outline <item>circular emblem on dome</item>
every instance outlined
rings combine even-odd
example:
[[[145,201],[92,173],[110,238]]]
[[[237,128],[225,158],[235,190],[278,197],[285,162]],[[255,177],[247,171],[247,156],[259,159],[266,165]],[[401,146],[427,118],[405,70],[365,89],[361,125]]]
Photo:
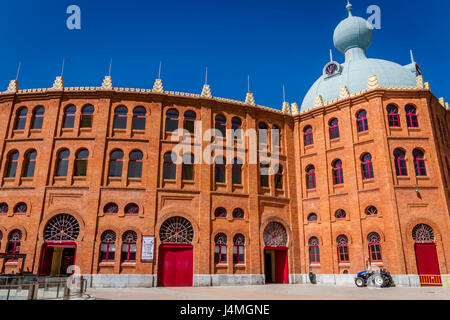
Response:
[[[327,64],[324,69],[324,72],[323,72],[325,76],[329,77],[337,74],[340,73],[340,65],[336,62],[331,62]]]

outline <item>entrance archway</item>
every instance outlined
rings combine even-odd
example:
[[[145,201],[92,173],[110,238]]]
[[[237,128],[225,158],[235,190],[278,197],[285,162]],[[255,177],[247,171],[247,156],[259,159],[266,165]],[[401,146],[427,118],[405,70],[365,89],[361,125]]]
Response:
[[[193,248],[192,243],[194,236],[194,230],[190,222],[186,219],[182,217],[173,217],[168,219],[161,225],[160,232],[160,239],[161,243],[159,247],[158,266],[158,276],[157,278],[158,286],[192,286],[193,282]]]
[[[68,267],[75,264],[77,246],[75,242],[79,236],[80,228],[78,221],[72,216],[68,214],[60,214],[50,219],[47,223],[44,230],[44,243],[42,251],[40,270],[39,274],[43,276],[68,276],[67,271]]]
[[[421,286],[442,286],[442,281],[440,273],[438,258],[436,249],[433,229],[429,226],[424,224],[420,224],[413,228],[412,236],[415,241],[415,252],[419,277],[420,279]]]
[[[288,274],[289,276],[288,267],[287,233],[285,227],[277,222],[270,222],[265,228],[263,232],[263,240],[265,245],[264,250],[264,256],[265,278],[266,283],[282,283],[286,284],[289,283]]]

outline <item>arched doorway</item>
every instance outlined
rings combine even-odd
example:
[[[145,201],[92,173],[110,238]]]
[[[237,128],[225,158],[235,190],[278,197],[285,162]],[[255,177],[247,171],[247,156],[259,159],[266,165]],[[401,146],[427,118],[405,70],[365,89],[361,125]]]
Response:
[[[78,221],[72,216],[68,214],[59,214],[48,221],[44,230],[44,243],[42,251],[40,270],[39,274],[45,276],[59,276],[63,275],[68,276],[67,271],[68,267],[75,264],[76,252],[77,247],[75,242],[79,235],[80,227]]]
[[[264,256],[265,278],[266,283],[289,283],[288,272],[288,261],[287,238],[287,234],[284,226],[277,222],[270,222],[265,228],[263,232],[263,240],[265,245],[264,250]]]
[[[424,224],[420,224],[413,228],[412,236],[415,242],[415,252],[419,277],[420,279],[421,286],[442,286],[442,281],[440,273],[438,258],[436,249],[433,229],[429,226]]]
[[[160,232],[160,239],[161,243],[159,247],[158,268],[158,276],[157,278],[158,286],[192,286],[193,282],[193,248],[192,243],[194,235],[194,230],[191,224],[187,219],[180,217],[173,217],[168,219],[161,225]]]

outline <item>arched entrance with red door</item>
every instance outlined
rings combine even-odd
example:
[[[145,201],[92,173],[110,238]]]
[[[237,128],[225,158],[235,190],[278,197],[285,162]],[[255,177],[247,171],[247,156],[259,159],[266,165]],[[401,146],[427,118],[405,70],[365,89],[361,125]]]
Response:
[[[283,225],[277,222],[270,222],[265,228],[263,232],[263,240],[265,245],[264,250],[264,261],[265,283],[282,283],[286,284],[289,283],[288,260],[287,235],[286,230]]]
[[[78,221],[72,215],[66,214],[59,214],[49,220],[44,229],[44,242],[42,250],[40,269],[39,274],[43,276],[62,276],[68,275],[67,272],[68,267],[75,264],[77,246],[75,242],[79,236],[80,228]]]
[[[160,232],[160,239],[161,243],[159,247],[158,266],[158,273],[157,280],[158,286],[192,286],[193,282],[193,248],[192,243],[194,236],[194,230],[191,223],[186,219],[182,217],[173,217],[168,219],[161,225]]]
[[[435,242],[434,230],[429,226],[425,224],[419,224],[414,227],[412,234],[415,243],[414,247],[417,265],[421,286],[442,286],[442,282],[439,265]]]

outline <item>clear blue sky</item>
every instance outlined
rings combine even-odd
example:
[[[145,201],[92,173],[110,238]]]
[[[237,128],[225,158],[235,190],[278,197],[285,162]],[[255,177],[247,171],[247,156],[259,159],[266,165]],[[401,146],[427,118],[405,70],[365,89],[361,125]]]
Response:
[[[52,1],[20,0],[10,1],[2,0],[0,15],[0,35],[3,43],[0,52],[0,90],[5,90],[10,80],[15,78],[18,62],[23,62],[18,84],[22,88],[50,87],[56,76],[60,74],[63,56],[66,60],[64,76],[66,86],[100,86],[103,78],[108,73],[109,61],[113,58],[112,75],[115,87],[151,88],[156,77],[160,60],[163,60],[162,77],[165,90],[200,93],[204,80],[205,67],[208,67],[208,79],[214,96],[244,100],[247,89],[247,74],[251,75],[251,89],[258,104],[280,108],[282,101],[282,84],[286,86],[286,101],[301,103],[308,89],[320,75],[324,66],[329,60],[329,49],[333,48],[335,61],[343,62],[343,56],[334,48],[332,38],[334,28],[346,15],[346,0],[271,0],[211,0],[207,1],[147,0],[108,1],[104,0],[56,0]],[[450,2],[446,0],[353,0],[353,14],[367,18],[366,7],[375,4],[381,7],[381,30],[377,30],[367,56],[395,61],[403,65],[410,63],[409,50],[413,48],[416,61],[420,64],[426,81],[430,82],[433,93],[450,100],[450,86],[448,81],[450,49]],[[81,7],[81,30],[68,30],[66,26],[66,9],[71,3]]]

